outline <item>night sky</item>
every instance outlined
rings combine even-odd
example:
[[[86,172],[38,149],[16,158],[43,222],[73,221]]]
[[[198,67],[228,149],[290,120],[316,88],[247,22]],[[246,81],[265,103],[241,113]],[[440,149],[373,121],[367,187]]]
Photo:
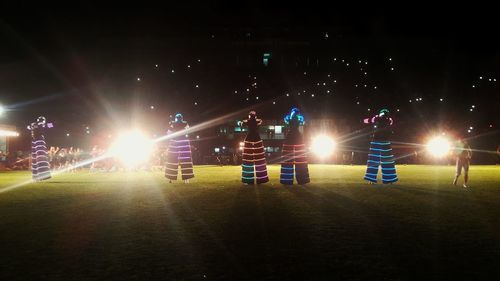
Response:
[[[424,3],[389,8],[385,7],[307,6],[274,6],[250,1],[237,8],[230,5],[195,4],[161,9],[141,7],[97,9],[93,4],[72,9],[4,10],[0,13],[0,103],[9,109],[0,122],[23,127],[41,114],[57,124],[55,134],[63,136],[67,133],[77,136],[90,128],[92,134],[104,134],[116,127],[132,123],[147,124],[155,133],[161,133],[167,127],[170,115],[180,111],[193,124],[248,107],[254,107],[264,119],[281,118],[291,106],[301,106],[307,118],[332,118],[346,121],[354,131],[363,127],[359,120],[373,115],[382,107],[389,107],[399,124],[401,138],[413,140],[423,132],[442,128],[466,137],[487,135],[496,131],[500,123],[498,115],[498,85],[500,60],[496,16],[493,7],[431,7]],[[272,55],[267,67],[263,65],[263,53]]]

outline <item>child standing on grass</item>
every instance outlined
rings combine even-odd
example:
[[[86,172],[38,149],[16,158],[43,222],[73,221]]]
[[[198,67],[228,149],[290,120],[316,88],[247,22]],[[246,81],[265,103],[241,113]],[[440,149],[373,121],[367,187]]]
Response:
[[[456,174],[453,183],[456,186],[458,179],[460,176],[463,168],[464,174],[464,180],[463,187],[466,188],[468,187],[467,183],[469,178],[468,173],[469,172],[470,160],[472,156],[472,150],[468,144],[465,140],[461,139],[457,143],[455,147],[456,165]]]

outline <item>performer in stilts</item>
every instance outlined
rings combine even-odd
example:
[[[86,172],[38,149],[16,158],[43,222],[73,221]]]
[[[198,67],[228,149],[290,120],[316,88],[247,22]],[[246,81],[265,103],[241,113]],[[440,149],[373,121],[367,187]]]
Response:
[[[242,156],[242,182],[246,184],[261,184],[269,181],[266,165],[265,153],[263,143],[258,132],[258,128],[261,124],[262,120],[257,118],[255,111],[250,111],[248,119],[242,121],[242,125],[247,126],[248,128],[248,133],[244,141],[244,144]]]
[[[381,109],[379,114],[371,118],[364,119],[364,124],[373,124],[373,131],[372,140],[370,143],[370,150],[368,155],[367,168],[364,179],[372,183],[377,183],[379,166],[381,166],[382,180],[382,184],[388,184],[396,182],[398,179],[395,166],[395,161],[391,146],[390,138],[393,133],[391,127],[393,124],[393,120],[389,115],[389,110],[385,109]]]
[[[288,127],[288,130],[282,149],[281,170],[280,183],[288,185],[293,184],[294,178],[294,175],[298,184],[305,184],[310,182],[305,144],[304,143],[302,134],[299,130],[300,126],[304,125],[305,121],[303,116],[300,113],[299,109],[295,108],[292,108],[291,112],[285,116],[284,120]]]
[[[190,179],[194,177],[192,157],[190,142],[184,131],[189,127],[188,123],[183,120],[182,114],[178,113],[175,116],[175,120],[170,125],[169,134],[171,133],[175,135],[170,141],[167,153],[167,161],[165,171],[165,176],[170,182],[173,180],[177,180],[179,165],[180,167],[181,177],[184,182],[188,183]]]
[[[47,146],[45,140],[45,130],[48,128],[53,128],[52,123],[47,123],[46,118],[42,116],[39,116],[36,121],[27,126],[27,129],[31,131],[32,140],[31,151],[31,159],[32,179],[35,181],[40,181],[45,180],[51,178],[51,173],[48,152]]]

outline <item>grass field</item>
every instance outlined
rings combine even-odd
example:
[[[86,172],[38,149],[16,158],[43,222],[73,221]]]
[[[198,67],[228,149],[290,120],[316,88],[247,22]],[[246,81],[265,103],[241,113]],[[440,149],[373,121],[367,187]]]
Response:
[[[271,182],[261,186],[242,186],[239,180],[240,167],[196,166],[196,177],[191,184],[168,184],[160,172],[124,172],[91,174],[87,172],[67,173],[42,183],[34,183],[0,194],[0,280],[326,280],[495,280],[500,274],[500,166],[472,166],[470,190],[452,186],[454,167],[434,166],[397,166],[400,182],[391,186],[369,185],[362,181],[364,166],[311,165],[311,185],[283,187],[278,182],[279,166],[270,166]],[[0,190],[30,177],[27,172],[0,172]]]

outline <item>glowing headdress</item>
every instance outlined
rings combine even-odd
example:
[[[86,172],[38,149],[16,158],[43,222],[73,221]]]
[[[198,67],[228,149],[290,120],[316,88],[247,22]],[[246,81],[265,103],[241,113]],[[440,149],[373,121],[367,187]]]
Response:
[[[180,113],[176,113],[175,118],[175,122],[182,122],[183,120],[183,115]]]

